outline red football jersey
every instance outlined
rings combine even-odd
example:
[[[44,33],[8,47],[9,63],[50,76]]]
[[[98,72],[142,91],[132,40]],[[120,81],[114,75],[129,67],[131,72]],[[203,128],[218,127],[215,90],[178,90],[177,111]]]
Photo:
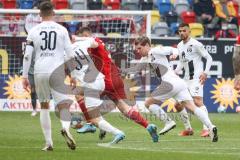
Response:
[[[89,49],[89,52],[93,60],[96,67],[105,77],[105,90],[103,93],[103,95],[107,95],[110,99],[114,100],[125,99],[126,97],[125,91],[124,88],[124,84],[121,78],[120,73],[118,68],[112,61],[111,56],[107,49],[106,50],[105,45],[100,38],[95,38],[95,41],[98,42],[99,46],[97,48],[93,48]]]
[[[98,42],[99,46],[97,48],[93,48],[89,49],[89,53],[90,53],[93,59],[95,65],[98,70],[105,75],[105,78],[109,78],[111,77],[111,73],[113,68],[111,67],[114,67],[114,71],[117,66],[112,62],[111,56],[104,43],[101,39],[97,38],[95,38],[95,41]]]

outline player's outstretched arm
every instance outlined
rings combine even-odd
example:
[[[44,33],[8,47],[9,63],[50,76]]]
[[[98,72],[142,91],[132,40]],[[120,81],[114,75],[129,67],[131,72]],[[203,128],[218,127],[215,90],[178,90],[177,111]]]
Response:
[[[141,71],[145,70],[149,67],[147,67],[148,64],[144,62],[143,63],[140,59],[139,63],[138,63],[134,66],[129,68],[121,69],[121,73],[126,74],[134,74],[141,73]]]
[[[97,43],[93,37],[84,37],[72,36],[73,41],[89,41],[90,44],[90,48],[97,48],[99,46],[98,41]]]

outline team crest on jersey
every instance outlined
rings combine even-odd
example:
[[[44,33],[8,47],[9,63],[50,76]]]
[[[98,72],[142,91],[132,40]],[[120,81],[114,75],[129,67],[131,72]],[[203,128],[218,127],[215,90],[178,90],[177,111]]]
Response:
[[[151,61],[152,63],[155,59],[155,58],[151,53]]]
[[[187,48],[187,52],[192,52],[192,46],[194,45],[191,45]]]

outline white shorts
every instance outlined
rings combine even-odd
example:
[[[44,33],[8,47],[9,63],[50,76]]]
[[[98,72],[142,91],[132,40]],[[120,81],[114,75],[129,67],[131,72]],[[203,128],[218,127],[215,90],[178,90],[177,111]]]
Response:
[[[153,91],[151,95],[154,99],[159,100],[162,102],[163,102],[169,99],[169,98],[173,98],[177,101],[180,102],[189,100],[193,100],[187,88],[187,86],[185,82],[182,79],[178,78],[173,80],[167,82],[167,83],[163,81],[161,85],[160,85]],[[165,89],[168,88],[170,89]]]
[[[52,88],[51,87],[49,82],[50,76],[52,74],[40,73],[36,73],[38,74],[34,74],[34,78],[35,82],[36,92],[40,103],[43,102],[49,102],[51,98],[51,94],[52,96],[52,97],[56,103],[56,104],[63,103],[63,102],[71,100],[68,96],[69,95],[58,92]]]
[[[199,79],[193,79],[191,80],[185,80],[186,83],[189,91],[192,97],[203,97],[203,85],[200,84]]]
[[[83,88],[84,94],[84,99],[86,108],[95,107],[96,107],[100,106],[103,102],[104,101],[100,99],[101,92],[102,93],[104,91],[105,87],[105,83],[103,78],[99,78],[101,79],[95,79],[97,80],[91,83],[81,83],[81,87],[85,87]]]

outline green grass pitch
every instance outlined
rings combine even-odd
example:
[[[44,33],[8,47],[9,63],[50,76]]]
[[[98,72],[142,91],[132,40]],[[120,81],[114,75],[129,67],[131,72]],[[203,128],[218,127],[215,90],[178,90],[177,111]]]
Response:
[[[195,132],[194,136],[186,137],[178,137],[178,132],[182,130],[183,126],[181,122],[177,121],[177,127],[166,135],[160,137],[159,143],[152,143],[149,135],[145,129],[124,118],[119,113],[112,113],[105,116],[107,120],[120,129],[124,131],[126,135],[126,139],[122,142],[116,145],[109,147],[103,147],[96,145],[99,143],[105,143],[112,140],[112,136],[108,134],[103,141],[98,140],[98,131],[94,134],[87,134],[81,135],[77,134],[75,130],[71,130],[77,143],[77,149],[74,151],[69,150],[60,134],[60,122],[54,114],[51,115],[52,121],[54,148],[54,152],[44,152],[40,150],[44,145],[43,135],[40,127],[39,116],[35,117],[31,117],[29,112],[0,112],[0,159],[3,160],[72,160],[83,160],[87,159],[92,160],[133,160],[137,159],[142,160],[148,159],[150,160],[169,159],[186,160],[190,159],[199,160],[240,160],[240,114],[210,114],[210,117],[217,126],[219,131],[219,142],[215,143],[212,143],[209,138],[202,138],[199,136],[202,126],[196,118],[192,115],[191,122]],[[150,121],[157,124],[158,128],[162,127],[160,121],[148,116]],[[177,116],[177,114],[172,115]]]

